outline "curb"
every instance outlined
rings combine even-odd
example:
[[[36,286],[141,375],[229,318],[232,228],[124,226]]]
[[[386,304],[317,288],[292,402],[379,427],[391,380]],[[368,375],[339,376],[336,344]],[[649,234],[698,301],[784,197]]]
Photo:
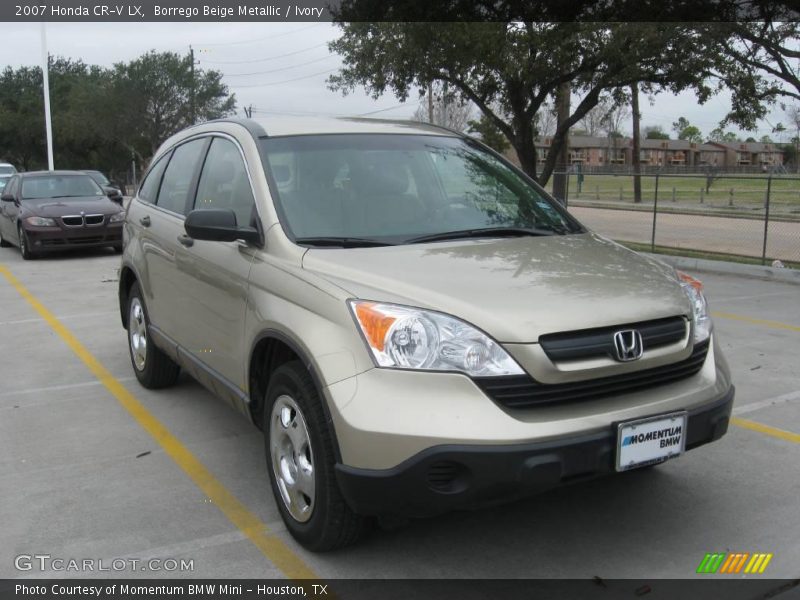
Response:
[[[703,259],[642,252],[643,255],[654,258],[675,267],[682,269],[764,279],[800,285],[800,270],[785,268],[775,268],[767,266],[754,265]]]

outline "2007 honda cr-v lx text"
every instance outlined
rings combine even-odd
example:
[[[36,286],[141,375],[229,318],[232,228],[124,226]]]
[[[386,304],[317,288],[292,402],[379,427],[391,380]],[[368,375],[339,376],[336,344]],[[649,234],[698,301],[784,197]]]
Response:
[[[360,119],[213,120],[170,137],[158,151],[126,215],[119,297],[134,373],[146,388],[173,385],[181,368],[263,428],[269,477],[278,508],[291,534],[309,550],[327,550],[354,542],[370,517],[422,516],[518,498],[568,482],[660,463],[725,434],[734,394],[728,368],[717,344],[700,282],[657,261],[639,255],[586,229],[533,181],[478,141],[428,125]]]

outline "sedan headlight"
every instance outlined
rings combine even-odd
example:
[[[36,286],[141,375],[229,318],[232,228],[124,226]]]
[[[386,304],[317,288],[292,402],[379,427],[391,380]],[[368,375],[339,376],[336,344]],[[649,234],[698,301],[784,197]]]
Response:
[[[113,223],[122,222],[125,220],[126,215],[124,211],[116,213],[109,218],[109,223]]]
[[[31,226],[44,227],[51,227],[56,226],[56,222],[53,218],[49,218],[34,216],[25,218],[25,222]]]
[[[708,305],[703,292],[703,284],[698,280],[683,272],[676,270],[676,273],[681,283],[682,288],[688,297],[692,305],[693,317],[694,343],[702,342],[709,337],[712,327],[712,322],[708,310]]]
[[[492,376],[524,374],[523,370],[499,344],[471,325],[454,317],[431,311],[398,305],[352,300],[349,304],[369,348],[378,366],[402,369],[445,371],[459,371],[471,376]]]

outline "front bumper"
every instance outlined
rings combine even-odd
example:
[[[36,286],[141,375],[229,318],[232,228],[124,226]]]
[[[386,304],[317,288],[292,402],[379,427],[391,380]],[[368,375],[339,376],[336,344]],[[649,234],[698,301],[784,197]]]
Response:
[[[118,223],[87,227],[64,228],[58,227],[38,227],[26,226],[25,230],[28,238],[30,249],[36,252],[56,251],[60,249],[111,246],[122,246],[122,222]]]
[[[527,496],[564,484],[592,478],[615,471],[616,436],[614,426],[603,431],[542,442],[512,445],[445,445],[429,448],[393,468],[382,470],[356,468],[336,464],[337,479],[343,496],[355,512],[367,515],[427,516],[458,508],[471,508]],[[732,385],[721,398],[690,411],[687,428],[686,451],[716,440],[727,432],[735,392]]]

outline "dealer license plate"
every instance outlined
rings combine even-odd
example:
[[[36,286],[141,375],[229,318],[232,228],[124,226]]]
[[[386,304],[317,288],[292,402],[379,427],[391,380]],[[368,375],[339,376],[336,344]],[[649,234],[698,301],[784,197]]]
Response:
[[[618,425],[616,470],[623,471],[658,463],[677,456],[684,452],[685,446],[687,423],[687,411],[682,411],[638,420],[623,422]]]

